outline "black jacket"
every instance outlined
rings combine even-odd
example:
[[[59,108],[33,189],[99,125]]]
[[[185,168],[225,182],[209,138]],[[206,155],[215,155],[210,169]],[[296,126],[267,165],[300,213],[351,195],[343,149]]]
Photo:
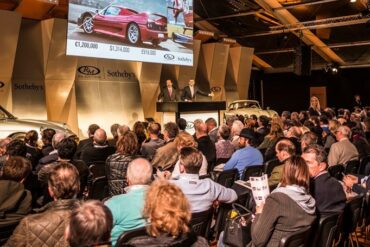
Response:
[[[208,93],[204,92],[201,90],[196,86],[194,86],[194,93],[195,94],[191,95],[191,91],[189,86],[186,86],[183,90],[183,92],[181,98],[184,102],[186,100],[190,101],[194,101],[196,97],[196,94],[200,94],[204,96],[208,96]]]
[[[196,140],[198,144],[198,150],[200,150],[206,158],[208,163],[208,166],[210,166],[210,164],[214,164],[216,160],[216,151],[215,144],[213,143],[208,135],[204,136],[203,136],[197,139]]]
[[[115,148],[107,145],[108,146],[102,147],[89,146],[84,149],[81,154],[81,160],[82,160],[88,165],[94,162],[99,161],[106,161],[107,157],[114,153],[115,153]]]
[[[342,212],[344,209],[346,201],[346,196],[343,189],[342,185],[336,179],[332,177],[327,172],[320,175],[311,181],[310,186],[311,195],[313,196],[316,201],[316,206],[318,214],[325,214]]]

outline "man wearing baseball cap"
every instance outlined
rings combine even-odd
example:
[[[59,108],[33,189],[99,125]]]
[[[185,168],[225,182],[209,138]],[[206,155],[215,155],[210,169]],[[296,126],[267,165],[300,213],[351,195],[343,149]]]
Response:
[[[239,176],[241,179],[244,169],[249,166],[259,165],[263,165],[263,157],[260,151],[254,147],[256,141],[256,137],[254,132],[251,129],[243,128],[239,136],[239,145],[240,149],[235,152],[231,157],[229,161],[225,165],[224,170],[228,170],[236,168],[239,172]]]

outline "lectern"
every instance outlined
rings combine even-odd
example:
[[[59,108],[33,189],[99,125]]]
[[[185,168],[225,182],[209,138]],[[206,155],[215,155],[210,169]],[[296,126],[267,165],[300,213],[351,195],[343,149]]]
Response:
[[[219,111],[226,110],[226,101],[208,101],[206,102],[157,102],[156,107],[157,112],[171,113],[175,113],[176,120],[181,117],[185,119],[190,123],[196,119],[201,119],[205,121],[208,117],[213,117],[220,125],[222,118]]]

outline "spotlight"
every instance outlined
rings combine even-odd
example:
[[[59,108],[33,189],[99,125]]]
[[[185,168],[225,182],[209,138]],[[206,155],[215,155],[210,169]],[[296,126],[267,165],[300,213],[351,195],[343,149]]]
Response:
[[[329,63],[331,64],[326,64],[324,68],[324,69],[326,73],[332,73],[330,74],[334,75],[338,74],[339,70],[339,66],[335,64],[333,64]]]
[[[358,0],[350,0],[351,3],[354,3]]]

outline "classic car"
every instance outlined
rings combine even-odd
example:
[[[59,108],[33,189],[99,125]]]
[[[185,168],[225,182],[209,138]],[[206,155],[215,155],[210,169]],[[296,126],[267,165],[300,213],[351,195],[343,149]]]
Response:
[[[258,101],[252,100],[237,100],[239,101],[235,101],[230,104],[225,112],[225,118],[236,115],[241,115],[249,117],[251,115],[255,115],[258,117],[262,115],[264,115],[268,117],[278,116],[278,112],[268,109],[265,110],[261,108]]]
[[[47,128],[51,128],[59,132],[64,132],[68,136],[75,135],[68,127],[66,124],[62,123],[42,120],[19,119],[13,115],[0,105],[0,138],[10,137],[15,138],[22,138],[26,132],[32,130],[36,130],[39,134],[42,130]]]
[[[167,17],[156,13],[143,12],[139,13],[134,10],[120,6],[110,5],[103,9],[95,12],[88,11],[81,14],[77,21],[78,26],[83,29],[84,33],[90,34],[94,32],[119,37],[125,39],[130,43],[135,45],[144,42],[150,42],[156,47],[161,41],[166,41],[168,37],[167,28]]]

